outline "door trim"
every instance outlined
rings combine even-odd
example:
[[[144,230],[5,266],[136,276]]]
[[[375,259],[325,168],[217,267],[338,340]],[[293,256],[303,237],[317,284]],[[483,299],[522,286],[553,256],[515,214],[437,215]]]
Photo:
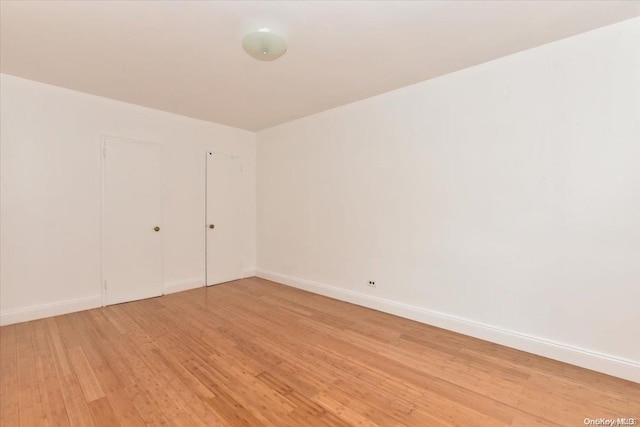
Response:
[[[105,189],[106,173],[106,148],[107,140],[111,139],[129,143],[142,144],[151,144],[162,149],[163,156],[164,156],[163,145],[158,143],[147,141],[138,140],[104,134],[100,136],[99,150],[100,162],[100,227],[100,283],[101,307],[107,307],[106,300],[107,298],[105,284],[106,271],[105,268],[105,256],[106,252],[105,243],[105,198],[106,194]],[[164,239],[164,233],[160,237],[162,243],[161,252],[161,295],[166,295],[165,274],[165,262]],[[161,198],[160,203],[161,207],[160,218],[160,227],[164,228],[165,219],[164,214],[164,186],[163,171],[164,167],[162,167],[160,177],[160,190]]]

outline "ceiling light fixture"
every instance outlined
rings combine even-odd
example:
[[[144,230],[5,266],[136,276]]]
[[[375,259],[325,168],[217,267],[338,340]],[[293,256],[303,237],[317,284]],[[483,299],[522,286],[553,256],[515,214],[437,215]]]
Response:
[[[286,41],[280,35],[270,32],[270,30],[263,28],[256,32],[250,33],[245,36],[242,41],[243,48],[249,55],[258,60],[265,61],[272,61],[282,56],[287,51]]]

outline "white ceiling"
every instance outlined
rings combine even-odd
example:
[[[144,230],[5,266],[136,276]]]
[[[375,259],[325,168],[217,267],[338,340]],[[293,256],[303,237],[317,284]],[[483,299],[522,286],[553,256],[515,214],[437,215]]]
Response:
[[[318,1],[249,2],[145,1],[48,1],[33,2],[1,1],[1,72],[106,97],[254,131],[371,96],[552,41],[640,15],[640,1],[432,1],[428,2]],[[288,52],[276,62],[259,62],[248,56],[240,46],[243,35],[266,26],[288,40]]]

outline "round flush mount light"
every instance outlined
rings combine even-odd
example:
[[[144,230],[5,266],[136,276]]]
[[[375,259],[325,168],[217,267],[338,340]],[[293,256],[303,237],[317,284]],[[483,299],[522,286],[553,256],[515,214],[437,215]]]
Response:
[[[283,37],[270,31],[267,29],[260,29],[259,31],[250,33],[245,36],[242,41],[243,48],[249,55],[258,60],[265,61],[272,61],[282,56],[287,50],[286,42]]]

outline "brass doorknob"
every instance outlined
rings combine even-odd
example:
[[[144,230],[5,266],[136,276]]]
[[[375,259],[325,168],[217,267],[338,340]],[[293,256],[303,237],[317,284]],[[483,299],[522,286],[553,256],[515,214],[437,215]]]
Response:
[[[214,229],[215,227],[215,225],[214,224],[210,224],[209,227],[210,229]]]
[[[158,232],[159,230],[160,232],[160,227],[156,226],[155,228],[154,226],[154,231]]]

